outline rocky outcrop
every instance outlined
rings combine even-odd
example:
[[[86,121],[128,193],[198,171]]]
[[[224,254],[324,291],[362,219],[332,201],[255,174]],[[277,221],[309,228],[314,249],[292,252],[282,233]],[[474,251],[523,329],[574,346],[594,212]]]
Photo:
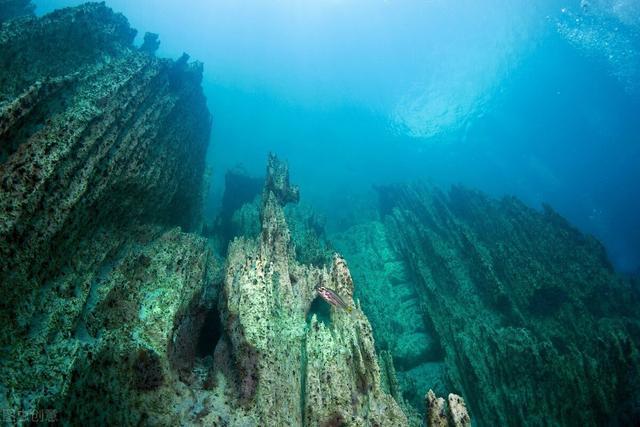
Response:
[[[261,217],[262,230],[257,239],[238,238],[230,245],[222,299],[225,330],[229,337],[239,400],[253,414],[260,425],[407,425],[407,419],[393,398],[382,389],[378,364],[370,324],[357,306],[351,314],[343,310],[331,309],[329,323],[324,323],[312,314],[307,324],[306,317],[316,295],[314,285],[323,284],[336,290],[352,306],[353,282],[344,259],[336,254],[330,268],[318,268],[296,262],[282,205],[298,199],[298,189],[289,184],[287,166],[270,157],[262,200]]]
[[[464,401],[460,396],[453,394],[448,395],[448,405],[443,398],[438,398],[432,390],[429,390],[425,398],[425,402],[427,417],[427,427],[471,427],[471,421]]]
[[[0,284],[3,299],[0,303],[0,319],[5,326],[0,335],[0,344],[7,345],[27,333],[32,319],[41,307],[38,301],[51,278],[59,275],[68,262],[68,255],[99,229],[120,229],[138,223],[176,224],[188,229],[197,224],[200,203],[204,155],[208,142],[211,121],[200,85],[201,64],[157,59],[139,52],[130,45],[136,32],[128,26],[126,19],[100,4],[88,4],[82,7],[61,10],[41,18],[7,22],[0,33],[0,88]]]
[[[143,42],[139,49],[143,52],[153,55],[159,47],[160,43],[159,39],[159,35],[155,33],[147,32],[144,37]]]
[[[317,214],[310,206],[302,204],[288,205],[285,210],[285,214],[289,228],[291,232],[291,238],[295,248],[295,257],[298,262],[305,264],[309,264],[319,267],[326,265],[330,265],[335,251],[328,242],[325,227],[325,218]]]
[[[202,239],[174,228],[194,229],[198,227],[204,157],[209,138],[211,121],[200,84],[202,64],[158,59],[131,46],[135,33],[124,17],[99,4],[87,4],[79,7],[60,10],[40,18],[28,17],[4,23],[0,29],[0,247],[0,377],[0,407],[28,414],[43,408],[55,410],[58,417],[94,419],[113,415],[109,421],[124,422],[139,419],[147,392],[170,385],[178,369],[170,368],[168,349],[173,326],[191,306],[204,307],[199,299],[209,282],[209,274],[215,264]],[[112,401],[98,405],[100,392],[111,393]],[[118,418],[129,411],[130,418]]]
[[[446,193],[432,187],[415,185],[380,189],[381,206],[387,239],[408,270],[427,333],[441,345],[448,388],[464,395],[474,418],[480,425],[602,425],[611,423],[632,424],[639,419],[637,400],[640,395],[639,351],[640,325],[637,309],[638,299],[630,285],[615,274],[600,243],[591,237],[583,235],[547,206],[541,213],[512,198],[494,200],[477,192],[455,187]]]
[[[212,225],[206,230],[206,234],[219,242],[221,252],[226,252],[229,242],[235,237],[241,236],[256,237],[259,233],[260,225],[259,214],[260,208],[259,197],[263,188],[264,178],[258,178],[250,176],[242,168],[234,168],[225,173],[225,186],[220,209]]]
[[[225,173],[225,188],[219,213],[210,227],[205,227],[205,234],[215,241],[221,252],[226,253],[229,242],[235,237],[241,236],[255,238],[260,232],[261,193],[265,179],[250,176],[240,168],[235,168]],[[285,216],[295,250],[295,257],[301,264],[312,264],[316,266],[328,265],[331,261],[333,252],[326,240],[324,225],[324,219],[315,212],[310,206],[296,203],[285,205]]]
[[[299,200],[299,190],[290,184],[286,165],[270,157],[260,205],[236,229],[242,234],[231,242],[224,271],[209,239],[185,231],[198,231],[202,175],[211,122],[200,84],[202,67],[184,55],[176,61],[156,58],[157,36],[149,34],[140,50],[131,46],[135,32],[122,17],[101,4],[89,4],[43,16],[8,21],[0,28],[0,289],[0,377],[0,409],[14,424],[27,424],[46,412],[48,421],[66,424],[125,425],[407,425],[409,421],[383,382],[370,324],[353,299],[354,284],[344,259],[337,254],[327,261],[327,248],[315,237],[321,226],[311,215],[297,214],[296,240],[291,238],[283,205]],[[316,298],[315,285],[321,283],[337,290],[354,309],[352,313],[337,311]],[[244,204],[230,207],[230,228]],[[392,360],[385,362],[385,379],[394,371]],[[327,316],[315,315],[313,305],[323,307]]]
[[[60,388],[65,400],[52,401],[47,399],[37,403],[39,407],[56,408],[59,420],[74,423],[79,420],[102,425],[175,425],[194,417],[194,404],[190,384],[201,380],[195,378],[195,368],[203,366],[203,354],[212,354],[216,341],[212,340],[204,351],[198,349],[198,340],[207,333],[204,324],[209,309],[216,316],[215,295],[207,295],[217,266],[206,247],[206,240],[174,229],[149,242],[127,246],[119,259],[110,267],[103,267],[100,277],[94,277],[91,283],[90,297],[85,303],[80,317],[76,320],[74,335],[65,342],[75,350],[65,357],[47,361],[52,369],[68,368]],[[22,386],[25,382],[25,376],[17,376],[14,381]],[[40,378],[31,376],[36,389]],[[25,374],[32,372],[30,367]]]

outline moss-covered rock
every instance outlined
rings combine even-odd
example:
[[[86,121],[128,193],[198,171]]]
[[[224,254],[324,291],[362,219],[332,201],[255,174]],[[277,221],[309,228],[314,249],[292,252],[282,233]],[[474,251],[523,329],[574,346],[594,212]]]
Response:
[[[0,377],[0,409],[29,415],[38,410],[55,410],[58,420],[122,423],[137,422],[149,408],[145,398],[176,383],[167,358],[174,322],[178,322],[209,286],[209,272],[214,264],[203,239],[174,229],[178,224],[189,230],[198,226],[204,156],[208,144],[211,121],[200,84],[202,65],[155,58],[132,47],[135,32],[122,15],[115,14],[103,4],[91,3],[79,7],[60,10],[39,18],[31,16],[3,23],[0,29],[0,295]]]
[[[262,230],[257,239],[237,239],[230,245],[223,294],[223,314],[226,332],[230,339],[239,402],[253,413],[258,425],[407,425],[406,417],[394,399],[383,390],[371,328],[366,318],[357,307],[352,313],[332,308],[330,326],[319,322],[314,315],[307,324],[306,315],[316,295],[314,287],[321,283],[334,289],[353,306],[353,281],[344,260],[336,254],[329,269],[299,264],[296,260],[282,204],[297,200],[297,188],[289,185],[287,166],[270,157],[262,200],[261,217]]]
[[[123,228],[138,223],[177,224],[187,228],[197,225],[204,158],[210,129],[210,118],[200,84],[201,66],[158,59],[141,53],[131,45],[135,31],[130,28],[125,18],[100,4],[88,4],[77,8],[64,9],[42,17],[8,22],[0,31],[0,186],[0,272],[0,319],[5,326],[0,333],[0,344],[9,346],[17,336],[25,334],[38,307],[39,292],[70,263],[70,255],[92,238],[97,229]]]
[[[477,192],[455,187],[446,193],[432,187],[415,185],[381,189],[381,200],[387,237],[410,270],[418,303],[425,323],[433,326],[434,337],[442,346],[448,387],[464,395],[475,419],[483,425],[545,425],[556,423],[563,425],[601,425],[611,423],[625,424],[640,419],[637,406],[620,403],[637,401],[640,328],[636,296],[628,283],[615,274],[600,243],[593,238],[582,234],[547,206],[541,213],[512,198],[494,200]]]

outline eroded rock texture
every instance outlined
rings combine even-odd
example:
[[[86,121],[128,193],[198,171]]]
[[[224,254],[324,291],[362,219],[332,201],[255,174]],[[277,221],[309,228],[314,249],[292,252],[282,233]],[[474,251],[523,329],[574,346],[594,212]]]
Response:
[[[139,222],[155,222],[193,226],[198,213],[204,156],[210,130],[210,118],[200,86],[201,65],[155,59],[130,47],[135,31],[128,26],[126,19],[100,4],[89,5],[58,11],[39,19],[11,21],[3,26],[0,34],[1,80],[0,109],[0,244],[1,322],[12,326],[3,329],[0,341],[5,345],[26,332],[30,319],[38,308],[37,295],[46,279],[59,272],[69,253],[97,229],[122,228]]]
[[[427,427],[471,427],[471,421],[464,401],[460,396],[453,394],[449,394],[447,402],[442,398],[438,398],[432,390],[429,390],[425,397],[425,402],[427,417]]]
[[[287,166],[270,157],[262,200],[260,235],[255,239],[238,238],[230,245],[223,291],[223,315],[226,331],[230,339],[231,357],[237,373],[238,397],[254,416],[259,425],[407,425],[407,419],[394,399],[382,389],[380,375],[371,328],[366,318],[357,307],[350,313],[332,308],[326,325],[313,314],[307,324],[307,313],[316,296],[314,285],[323,284],[336,290],[353,306],[353,282],[344,259],[336,254],[329,269],[300,264],[295,259],[295,252],[285,218],[283,204],[298,200],[298,188],[289,185]]]
[[[448,388],[464,396],[474,418],[482,425],[583,425],[632,424],[640,419],[638,404],[640,397],[638,298],[631,286],[615,274],[600,243],[576,230],[548,207],[541,212],[529,208],[514,198],[493,200],[477,192],[455,187],[447,193],[431,187],[415,185],[380,189],[382,223],[358,232],[380,242],[377,258],[383,265],[371,267],[355,274],[375,277],[367,299],[377,306],[390,295],[385,286],[400,292],[401,298],[390,297],[389,304],[397,304],[400,310],[371,314],[375,329],[380,321],[395,326],[395,331],[382,329],[392,353],[399,356],[399,370],[440,361],[443,367],[442,378]],[[414,349],[417,366],[402,347],[412,334],[426,334],[428,339]],[[411,321],[420,323],[414,330],[408,325]],[[416,320],[415,311],[422,313]],[[402,371],[398,375],[402,385]]]
[[[355,281],[367,285],[358,288],[358,296],[361,300],[363,308],[370,320],[376,333],[376,343],[379,350],[389,350],[395,366],[399,383],[399,394],[418,411],[423,409],[423,397],[427,389],[433,389],[437,395],[445,395],[449,391],[444,373],[445,366],[442,349],[422,311],[412,273],[402,254],[395,248],[383,221],[372,221],[353,226],[346,231],[331,236],[331,241],[341,253],[347,254]]]
[[[168,352],[173,326],[191,306],[203,307],[201,299],[215,265],[202,238],[183,233],[175,226],[191,229],[198,223],[204,158],[211,122],[200,84],[202,65],[188,62],[186,56],[177,61],[158,59],[131,46],[135,32],[123,17],[101,4],[91,4],[60,10],[40,18],[28,17],[4,22],[0,28],[0,296],[0,377],[0,406],[16,411],[55,407],[60,418],[130,423],[141,419],[146,406],[137,404],[151,391],[169,384],[180,369],[168,369]]]

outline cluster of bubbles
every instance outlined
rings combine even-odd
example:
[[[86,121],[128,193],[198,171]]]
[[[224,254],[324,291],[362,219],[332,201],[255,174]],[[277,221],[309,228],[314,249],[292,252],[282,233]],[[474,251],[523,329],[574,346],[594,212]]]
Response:
[[[633,96],[640,96],[640,3],[636,0],[582,0],[577,8],[566,7],[561,9],[561,13],[556,23],[558,32],[570,43],[584,54],[596,60],[605,64],[609,71],[625,88],[628,93]]]
[[[447,55],[431,59],[434,65],[427,75],[400,98],[391,114],[392,123],[396,132],[415,138],[430,138],[435,141],[448,132],[464,129],[474,117],[482,116],[503,79],[517,66],[520,59],[537,43],[536,39],[549,35],[542,26],[553,25],[550,31],[556,31],[582,54],[604,64],[630,95],[640,97],[640,0],[581,0],[564,7],[556,1],[541,1],[535,7],[518,1],[506,2],[496,0],[485,3],[485,13],[490,10],[486,29],[475,29],[467,45],[450,44]]]

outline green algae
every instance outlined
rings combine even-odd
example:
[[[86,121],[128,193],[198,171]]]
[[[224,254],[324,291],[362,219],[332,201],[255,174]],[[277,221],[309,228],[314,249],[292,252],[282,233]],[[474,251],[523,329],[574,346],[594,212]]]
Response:
[[[628,281],[614,273],[601,244],[591,237],[583,235],[547,206],[542,212],[530,208],[513,198],[494,200],[478,192],[455,187],[446,193],[435,187],[415,185],[381,188],[381,221],[355,226],[330,238],[351,261],[353,276],[371,285],[360,289],[360,297],[378,338],[377,345],[388,350],[397,363],[399,386],[409,397],[428,383],[464,394],[475,420],[482,425],[575,425],[600,425],[604,423],[622,423],[634,417],[633,404],[625,403],[636,395],[638,352],[638,315],[631,309],[638,301]],[[430,339],[420,339],[423,346],[432,341],[433,351],[417,354],[420,364],[408,363],[406,348],[418,349],[403,332],[420,323]],[[420,401],[409,399],[418,409]]]

